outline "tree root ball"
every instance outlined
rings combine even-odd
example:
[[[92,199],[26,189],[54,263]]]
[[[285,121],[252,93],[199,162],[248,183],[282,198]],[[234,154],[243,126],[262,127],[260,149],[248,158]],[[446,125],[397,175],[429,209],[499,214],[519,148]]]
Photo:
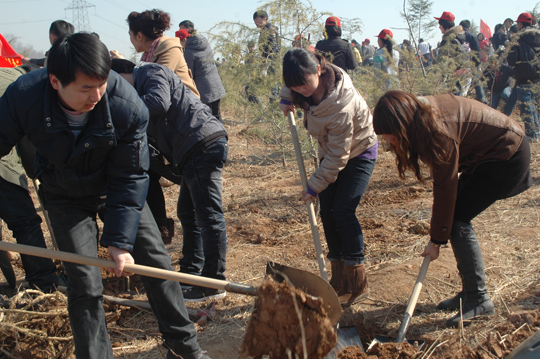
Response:
[[[298,314],[293,299],[294,295],[302,320],[302,324],[305,330],[307,357],[311,359],[324,358],[336,344],[337,336],[332,325],[322,305],[322,300],[310,296],[298,289],[292,288],[286,283],[280,283],[267,279],[262,284],[258,291],[258,296],[255,302],[255,308],[247,328],[242,347],[242,353],[257,358],[267,354],[271,359],[284,359],[289,358],[288,351],[294,359],[296,353],[298,357],[303,358],[303,344],[301,328]]]

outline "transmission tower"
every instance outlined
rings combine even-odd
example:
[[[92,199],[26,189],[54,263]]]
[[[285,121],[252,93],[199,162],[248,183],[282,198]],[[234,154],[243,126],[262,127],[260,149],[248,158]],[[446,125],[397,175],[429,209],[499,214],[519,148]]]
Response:
[[[95,7],[95,5],[90,4],[85,0],[73,0],[69,7],[65,8],[65,10],[73,10],[73,24],[76,32],[91,32],[91,27],[87,8]]]

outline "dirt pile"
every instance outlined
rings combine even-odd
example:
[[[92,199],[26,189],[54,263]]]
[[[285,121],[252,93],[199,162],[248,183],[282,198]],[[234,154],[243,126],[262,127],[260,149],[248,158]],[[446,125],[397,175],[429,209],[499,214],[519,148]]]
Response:
[[[417,357],[418,353],[418,347],[407,343],[395,344],[397,343],[389,343],[383,344],[377,343],[365,354],[360,347],[352,346],[346,348],[336,355],[338,359],[412,359]]]
[[[322,301],[313,298],[298,289],[294,289],[286,283],[278,283],[269,279],[264,281],[259,289],[253,313],[248,325],[242,346],[242,353],[257,358],[267,355],[275,359],[288,358],[289,355],[303,357],[304,344],[309,359],[324,358],[336,344],[337,337],[330,321],[322,305]],[[302,337],[302,326],[305,332],[305,344]],[[302,319],[302,325],[300,325],[299,315]]]

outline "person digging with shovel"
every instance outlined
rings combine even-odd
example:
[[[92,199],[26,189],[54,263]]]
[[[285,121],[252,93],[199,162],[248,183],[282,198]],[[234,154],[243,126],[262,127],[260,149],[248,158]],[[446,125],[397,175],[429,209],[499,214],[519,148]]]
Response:
[[[310,134],[318,140],[320,166],[309,178],[307,192],[302,192],[302,201],[320,199],[321,217],[329,249],[328,258],[331,264],[332,275],[330,282],[340,298],[341,305],[348,306],[368,296],[368,285],[364,263],[364,243],[362,229],[355,212],[371,178],[377,156],[378,143],[372,124],[372,115],[365,101],[353,85],[350,77],[344,70],[330,63],[321,55],[302,48],[293,48],[286,53],[283,59],[283,77],[285,85],[281,91],[280,109],[286,114],[298,108],[305,111],[304,124]]]
[[[514,196],[527,190],[532,184],[530,172],[530,149],[523,128],[511,118],[477,101],[449,94],[421,97],[400,91],[389,91],[380,98],[374,110],[374,127],[377,134],[383,136],[395,153],[399,176],[404,179],[406,170],[412,170],[419,181],[425,180],[420,161],[430,168],[433,178],[433,202],[430,234],[431,238],[421,256],[430,256],[432,261],[438,258],[440,247],[450,241],[462,282],[462,290],[454,297],[439,303],[438,309],[463,310],[446,321],[447,326],[458,326],[461,319],[469,321],[475,318],[494,314],[494,305],[488,294],[482,255],[471,221],[496,201]]]

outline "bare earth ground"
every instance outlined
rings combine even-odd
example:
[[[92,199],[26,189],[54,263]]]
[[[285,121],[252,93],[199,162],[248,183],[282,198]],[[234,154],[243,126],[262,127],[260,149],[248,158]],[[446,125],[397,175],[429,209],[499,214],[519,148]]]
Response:
[[[407,337],[427,341],[422,351],[415,358],[501,358],[514,346],[540,327],[538,310],[540,303],[540,144],[531,144],[533,187],[519,196],[498,202],[474,220],[473,224],[478,235],[484,256],[489,292],[496,306],[496,314],[488,319],[477,322],[461,330],[444,328],[444,322],[452,313],[436,311],[435,305],[454,294],[461,288],[451,248],[443,248],[439,259],[431,264]],[[227,274],[229,280],[257,286],[263,282],[266,261],[270,260],[316,273],[318,269],[310,227],[304,205],[298,200],[301,186],[294,158],[288,158],[285,169],[276,148],[264,145],[257,139],[245,135],[246,124],[225,119],[230,136],[229,162],[224,170],[224,207],[229,238]],[[431,183],[421,184],[409,177],[405,182],[398,178],[393,155],[381,148],[372,180],[357,212],[364,230],[368,263],[368,278],[371,292],[368,300],[345,311],[340,321],[341,326],[356,326],[366,349],[375,335],[395,336],[421,264],[419,255],[428,239],[427,234],[432,202]],[[73,346],[67,317],[66,298],[60,293],[49,295],[25,292],[24,274],[20,260],[12,262],[20,284],[19,292],[10,290],[4,278],[0,276],[1,307],[5,308],[0,313],[0,357],[29,358],[73,358]],[[254,308],[254,298],[229,293],[226,298],[217,302],[212,316],[197,326],[200,343],[212,358],[228,359],[241,357],[239,353],[250,316]],[[155,317],[148,311],[109,303],[105,306],[115,358],[165,358]],[[182,243],[181,227],[175,215],[179,186],[164,188],[169,216],[176,219],[176,237],[167,247],[176,269]],[[122,293],[122,283],[110,278],[106,282],[107,293],[130,299],[144,300],[145,296],[135,277],[131,281],[132,291]],[[11,232],[3,224],[4,241],[12,241]],[[208,308],[212,303],[188,304],[190,308]],[[344,354],[342,358],[366,358],[364,354]],[[380,355],[381,358],[398,358],[398,354]],[[324,234],[319,224],[325,252]],[[42,227],[49,239],[47,228],[44,223]]]

